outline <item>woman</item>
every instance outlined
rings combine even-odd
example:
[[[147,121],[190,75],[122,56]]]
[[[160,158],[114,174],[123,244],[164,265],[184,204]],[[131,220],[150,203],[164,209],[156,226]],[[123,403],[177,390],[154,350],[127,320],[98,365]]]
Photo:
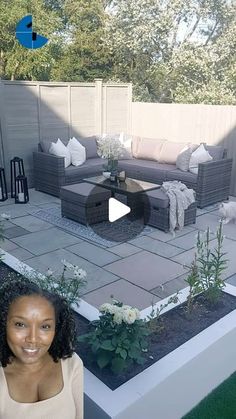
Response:
[[[15,417],[19,419],[83,419],[83,367],[81,359],[73,352],[76,336],[75,325],[71,309],[66,301],[57,295],[41,289],[32,282],[24,280],[9,281],[0,286],[0,419],[11,419]]]

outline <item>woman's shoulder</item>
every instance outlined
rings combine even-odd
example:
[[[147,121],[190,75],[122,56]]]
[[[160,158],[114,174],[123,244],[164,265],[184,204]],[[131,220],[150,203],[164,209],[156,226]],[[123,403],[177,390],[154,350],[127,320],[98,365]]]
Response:
[[[83,363],[80,357],[74,352],[72,356],[72,357],[67,358],[62,360],[62,362],[66,369],[68,370],[69,374],[76,370],[82,370],[83,368]]]

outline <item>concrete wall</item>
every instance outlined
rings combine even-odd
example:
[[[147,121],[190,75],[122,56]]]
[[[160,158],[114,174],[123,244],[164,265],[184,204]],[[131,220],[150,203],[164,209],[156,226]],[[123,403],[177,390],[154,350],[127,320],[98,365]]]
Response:
[[[236,106],[224,106],[193,104],[164,104],[144,103],[134,102],[132,105],[132,134],[152,138],[162,138],[178,142],[180,141],[198,143],[205,142],[209,144],[222,144],[228,151],[228,156],[233,157],[233,163],[231,189],[231,194],[236,196]]]
[[[9,167],[10,159],[16,156],[22,157],[30,186],[33,186],[33,175],[32,152],[37,149],[38,142],[42,139],[68,139],[73,136],[89,136],[94,134],[127,132],[131,132],[131,117],[132,89],[131,84],[117,84],[111,83],[103,84],[102,79],[96,79],[94,83],[69,83],[0,81],[0,162],[5,167],[8,183],[10,178]]]

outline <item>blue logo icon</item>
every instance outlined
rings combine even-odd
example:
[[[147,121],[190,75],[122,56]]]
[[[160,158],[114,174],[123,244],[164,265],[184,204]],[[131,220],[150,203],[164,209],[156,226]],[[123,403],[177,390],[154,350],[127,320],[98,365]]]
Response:
[[[29,49],[35,49],[40,48],[45,45],[48,41],[48,39],[47,38],[37,34],[36,32],[33,32],[32,15],[28,15],[24,17],[18,22],[18,23],[16,27],[16,37],[22,46]]]

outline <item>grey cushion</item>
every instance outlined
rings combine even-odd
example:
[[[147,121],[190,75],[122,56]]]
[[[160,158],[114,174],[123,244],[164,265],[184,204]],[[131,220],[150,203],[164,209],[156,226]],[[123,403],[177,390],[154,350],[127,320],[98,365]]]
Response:
[[[166,180],[177,180],[182,182],[187,185],[185,186],[195,187],[197,183],[197,174],[194,174],[190,172],[185,172],[179,169],[176,169],[172,171],[168,171],[166,174]]]
[[[52,142],[56,143],[57,141],[57,139],[53,139],[55,140],[40,140],[39,145],[41,149],[41,151],[45,153],[49,153],[49,149],[51,145]],[[65,140],[61,139],[61,140],[65,146],[66,144],[67,146],[68,140]]]
[[[154,161],[149,160],[137,159],[132,160],[124,161],[119,162],[119,166],[118,166],[120,170],[125,170],[128,176],[140,179],[143,179],[147,181],[151,181],[155,183],[162,183],[166,178],[166,172],[172,171],[176,169],[176,165],[158,163]]]
[[[60,195],[62,200],[78,203],[85,205],[87,202],[92,203],[100,202],[109,199],[111,195],[110,191],[104,188],[87,183],[83,182],[77,184],[65,186],[61,188]]]
[[[82,179],[87,177],[96,175],[100,173],[101,174],[103,170],[103,166],[105,162],[107,161],[103,159],[98,157],[97,158],[93,158],[86,160],[84,164],[76,167],[71,165],[65,169],[65,173],[66,181],[67,184],[72,183],[74,183]]]
[[[97,151],[97,137],[95,136],[89,136],[91,137],[84,138],[80,138],[78,139],[81,144],[85,147],[86,151],[86,159],[95,158],[99,157],[98,156]]]
[[[168,208],[169,204],[169,199],[165,192],[160,189],[158,189],[151,191],[144,193],[146,194],[142,194],[143,196],[144,203],[145,203],[147,199],[151,205],[156,207],[159,208]]]
[[[211,156],[212,156],[213,160],[219,160],[223,158],[224,152],[224,148],[223,146],[209,145],[204,144],[205,149],[208,151]]]

